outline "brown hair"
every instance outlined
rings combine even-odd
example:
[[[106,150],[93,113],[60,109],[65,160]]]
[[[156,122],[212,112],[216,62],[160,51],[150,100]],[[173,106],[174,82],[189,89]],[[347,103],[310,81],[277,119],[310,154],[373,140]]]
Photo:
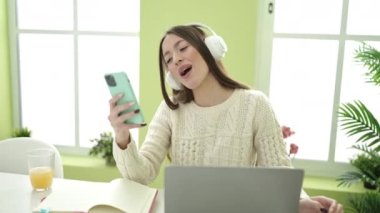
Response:
[[[184,103],[188,103],[195,99],[191,90],[185,87],[181,90],[173,90],[173,102],[169,97],[165,85],[165,69],[166,65],[163,54],[162,49],[162,44],[167,35],[172,34],[180,37],[185,40],[199,52],[201,56],[205,61],[207,65],[210,72],[215,78],[223,87],[235,89],[236,88],[249,89],[249,87],[232,79],[223,71],[223,67],[221,63],[216,61],[211,54],[211,53],[204,42],[206,36],[205,32],[201,30],[201,26],[195,25],[178,25],[180,26],[175,26],[168,30],[161,40],[159,48],[159,56],[160,78],[160,82],[162,94],[165,101],[169,108],[173,110],[177,109],[179,106],[178,102]]]

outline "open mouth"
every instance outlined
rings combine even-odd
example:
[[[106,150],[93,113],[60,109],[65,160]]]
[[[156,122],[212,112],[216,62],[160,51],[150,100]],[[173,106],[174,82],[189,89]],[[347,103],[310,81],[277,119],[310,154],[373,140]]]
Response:
[[[180,75],[183,76],[184,76],[189,72],[191,71],[192,67],[193,66],[189,66],[184,69],[180,71]]]

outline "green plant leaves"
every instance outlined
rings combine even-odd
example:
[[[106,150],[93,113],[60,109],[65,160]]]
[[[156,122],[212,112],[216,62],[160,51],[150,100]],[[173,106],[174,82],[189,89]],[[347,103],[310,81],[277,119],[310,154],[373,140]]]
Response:
[[[350,207],[347,212],[366,213],[375,213],[380,212],[380,193],[372,192],[366,192],[366,193],[358,195],[356,195],[349,199]]]
[[[349,171],[338,177],[337,180],[339,182],[338,187],[341,186],[346,186],[348,187],[361,181],[362,179],[362,174],[359,172],[353,171]]]
[[[345,132],[347,136],[357,136],[356,143],[353,147],[361,152],[349,161],[357,170],[346,172],[337,179],[339,182],[338,186],[349,186],[358,182],[363,182],[365,188],[376,189],[380,190],[380,126],[378,121],[368,108],[360,100],[356,100],[352,103],[344,103],[339,106],[338,116],[341,128]],[[357,49],[355,59],[369,69],[365,76],[368,77],[368,82],[380,85],[380,52],[363,42],[362,46]],[[358,196],[358,198],[350,201],[353,212],[380,212],[380,193],[368,193]],[[378,210],[373,211],[373,207]]]
[[[350,103],[340,104],[338,115],[340,119],[342,129],[345,130],[348,136],[359,135],[359,137],[355,142],[362,142],[367,143],[368,147],[373,147],[376,151],[380,151],[380,126],[378,121],[373,115],[361,101],[356,100],[354,103]]]
[[[113,136],[111,132],[105,132],[100,134],[100,138],[92,139],[89,141],[97,143],[90,149],[89,154],[89,155],[94,156],[102,155],[100,156],[104,159],[105,159],[107,164],[114,165],[113,154],[112,152]]]
[[[361,62],[364,66],[368,68],[368,72],[364,74],[368,77],[368,82],[374,83],[376,85],[380,85],[380,52],[378,51],[374,48],[367,44],[363,42],[362,45],[355,52],[356,55],[355,58],[358,62]]]
[[[31,130],[26,127],[21,127],[23,128],[15,129],[12,135],[12,137],[31,137]]]
[[[380,126],[377,120],[364,104],[360,101],[357,100],[352,103],[346,103],[342,104],[339,108],[338,116],[339,116],[342,129],[345,130],[348,136],[359,135],[359,137],[355,142],[360,142],[367,143],[368,147],[372,147],[375,151],[380,151]]]

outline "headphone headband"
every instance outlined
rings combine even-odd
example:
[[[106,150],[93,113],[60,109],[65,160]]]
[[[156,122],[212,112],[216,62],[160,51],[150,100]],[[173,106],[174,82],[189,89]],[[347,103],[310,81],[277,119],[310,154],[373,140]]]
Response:
[[[210,27],[207,25],[201,23],[195,22],[190,24],[188,24],[196,27],[204,28],[208,30],[208,31],[212,33],[212,35],[216,35],[215,36],[217,35],[215,31]]]
[[[191,23],[187,26],[194,26],[194,27],[207,29],[208,31],[212,33],[212,35],[208,36],[206,36],[205,41],[205,43],[212,55],[216,61],[220,61],[224,56],[228,49],[226,44],[222,37],[221,37],[218,35],[216,33],[212,28],[207,25],[201,23],[195,22],[193,23]]]

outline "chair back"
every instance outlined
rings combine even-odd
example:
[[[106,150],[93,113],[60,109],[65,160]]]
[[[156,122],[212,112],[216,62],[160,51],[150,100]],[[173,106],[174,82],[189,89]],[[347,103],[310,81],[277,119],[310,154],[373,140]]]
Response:
[[[27,174],[29,173],[28,169],[27,152],[33,149],[37,149],[41,148],[50,149],[54,152],[55,159],[54,164],[54,177],[63,178],[64,176],[63,171],[63,167],[60,154],[56,147],[46,142],[38,140],[28,137],[14,137],[16,138],[11,138],[0,141],[0,172],[16,173],[21,174]]]

